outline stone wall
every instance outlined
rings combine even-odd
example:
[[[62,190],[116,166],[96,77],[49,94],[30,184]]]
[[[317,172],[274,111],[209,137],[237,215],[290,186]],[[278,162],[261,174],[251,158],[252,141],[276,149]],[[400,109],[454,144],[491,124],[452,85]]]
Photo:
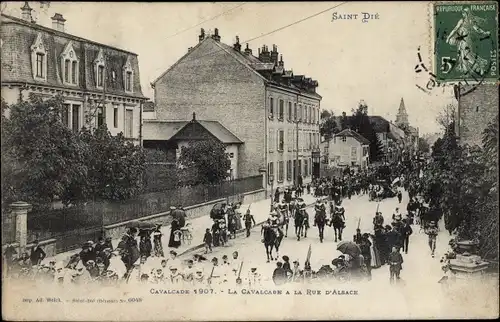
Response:
[[[460,119],[459,130],[459,135],[461,143],[471,145],[482,145],[482,133],[487,126],[499,114],[499,96],[498,91],[499,89],[497,84],[480,84],[475,90],[460,97],[459,108],[459,115]],[[462,86],[461,91],[463,93],[471,89],[474,86]]]

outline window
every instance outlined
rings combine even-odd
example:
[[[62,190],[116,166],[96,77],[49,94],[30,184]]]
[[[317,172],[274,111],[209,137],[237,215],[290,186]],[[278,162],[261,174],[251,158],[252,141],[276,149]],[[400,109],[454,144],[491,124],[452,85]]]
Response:
[[[129,109],[126,109],[125,112],[125,137],[128,138],[133,138],[133,110]]]
[[[283,182],[284,176],[284,161],[279,161],[278,164],[278,182]]]
[[[112,82],[116,82],[117,78],[116,80],[117,77],[115,69],[114,71],[113,69],[111,74],[112,76]]]
[[[476,112],[479,112],[479,106],[476,106]]]
[[[268,167],[268,180],[270,184],[273,180],[274,182],[274,167],[273,162],[269,162]]]
[[[133,72],[130,55],[129,56],[123,68],[123,74],[124,88],[126,92],[133,92]]]
[[[292,178],[294,181],[297,175],[297,160],[293,160],[293,178]]]
[[[342,136],[341,138],[342,142],[346,142],[347,140],[346,136]]]
[[[294,103],[294,120],[297,121],[297,103]]]
[[[303,106],[299,105],[299,121],[302,121],[303,117],[302,116],[303,110],[302,112],[302,107]]]
[[[292,162],[293,161],[289,160],[287,162],[287,180],[290,181],[292,180]]]
[[[113,110],[113,118],[114,128],[118,128],[118,111],[119,111],[117,106],[115,106]]]
[[[44,44],[42,34],[38,33],[36,38],[34,42],[31,47],[31,57],[32,75],[35,80],[40,81],[47,81],[47,51]]]
[[[76,61],[72,61],[72,74],[71,72],[72,78],[72,82],[73,84],[77,84],[77,63]]]
[[[234,153],[230,152],[232,153],[229,153],[229,158],[234,158]]]
[[[132,89],[132,74],[131,72],[127,72],[126,75],[126,88],[125,90],[130,92]]]
[[[103,87],[104,70],[104,66],[103,65],[99,65],[98,67],[97,80],[97,86],[99,87]]]
[[[269,129],[268,142],[268,148],[269,152],[273,152],[274,148],[274,131],[273,129]]]
[[[72,106],[72,129],[74,132],[78,132],[80,128],[80,105],[74,104]]]
[[[309,158],[309,168],[308,172],[309,170],[309,174],[311,177],[313,170],[312,172],[312,167],[313,163],[312,165],[312,160],[313,159]]]
[[[288,102],[288,113],[287,117],[288,121],[291,121],[292,119],[292,112],[293,114],[292,107],[292,102]]]
[[[97,113],[97,126],[99,127],[105,124],[105,116],[104,112],[103,107],[99,107]]]
[[[44,58],[45,54],[41,53],[36,53],[36,77],[39,78],[44,78]]]
[[[279,102],[279,114],[278,119],[282,121],[284,118],[284,102],[285,101],[281,100]]]
[[[61,55],[61,61],[63,73],[63,82],[67,85],[78,85],[79,81],[78,77],[79,73],[79,61],[75,51],[73,47],[72,40],[66,46],[63,51]]]
[[[287,142],[288,152],[290,152],[292,151],[293,141],[293,131],[292,129],[288,129],[287,132]]]
[[[363,156],[369,155],[368,154],[368,147],[364,146],[366,147],[363,147]]]
[[[308,159],[304,160],[304,176],[307,177],[308,175],[308,160],[306,160]]]
[[[356,159],[357,157],[357,147],[351,147],[351,159]]]
[[[309,133],[308,142],[308,147],[310,151],[312,148],[312,133]]]
[[[269,118],[272,119],[274,118],[274,105],[273,107],[274,102],[272,96],[269,100]]]
[[[312,109],[310,105],[308,109],[309,113],[308,115],[309,119],[308,118],[310,124],[311,122],[312,124]]]
[[[63,104],[61,119],[62,123],[67,126],[70,127],[70,117],[69,119],[70,114],[69,112],[70,108],[70,104]]]
[[[278,130],[277,134],[277,150],[281,152],[284,150],[284,131],[282,130]]]
[[[303,172],[302,171],[302,160],[298,160],[298,165],[297,167],[298,171],[298,175],[301,176]]]
[[[66,84],[67,83],[69,83],[70,71],[70,60],[68,59],[69,60],[65,60],[64,66],[64,70],[65,76],[64,76]]]
[[[307,113],[308,107],[306,106],[304,106],[303,122],[306,123],[307,123]]]
[[[96,86],[99,88],[103,88],[104,80],[104,76],[105,62],[104,55],[102,49],[98,53],[97,57],[94,62],[95,68],[96,82]]]

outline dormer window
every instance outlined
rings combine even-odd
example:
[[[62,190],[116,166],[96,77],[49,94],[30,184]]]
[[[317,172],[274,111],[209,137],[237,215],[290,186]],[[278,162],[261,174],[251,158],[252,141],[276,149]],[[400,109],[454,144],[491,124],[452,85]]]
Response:
[[[94,69],[95,75],[96,87],[102,89],[104,86],[104,80],[105,72],[104,74],[105,64],[104,55],[102,49],[101,49],[98,54],[97,58],[94,62]]]
[[[133,71],[130,59],[130,57],[128,57],[126,63],[123,68],[123,76],[124,86],[125,92],[133,92]]]
[[[61,56],[61,62],[63,74],[63,83],[66,85],[78,85],[79,65],[79,61],[71,41],[66,45],[66,46]]]
[[[34,80],[43,81],[47,81],[47,51],[43,41],[42,35],[39,33],[36,38],[35,41],[31,47],[32,57],[32,72]]]

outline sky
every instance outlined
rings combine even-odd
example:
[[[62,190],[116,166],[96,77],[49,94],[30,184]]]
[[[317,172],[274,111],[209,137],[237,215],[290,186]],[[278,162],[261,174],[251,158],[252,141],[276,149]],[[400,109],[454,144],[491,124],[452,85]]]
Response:
[[[51,2],[49,7],[40,8],[39,2],[29,2],[39,25],[51,27],[50,17],[57,13],[64,15],[66,32],[88,39],[138,53],[142,92],[153,100],[152,82],[187,52],[188,48],[197,45],[201,27],[208,31],[218,27],[222,42],[232,45],[238,35],[242,44],[248,42],[254,53],[265,44],[270,48],[275,44],[282,55],[286,69],[292,69],[295,75],[304,74],[319,82],[318,92],[323,98],[320,106],[339,115],[344,111],[349,114],[361,99],[369,106],[369,114],[382,116],[389,120],[394,120],[403,97],[411,125],[419,128],[421,134],[440,131],[435,117],[448,104],[455,102],[452,89],[445,87],[425,93],[416,86],[426,87],[429,77],[423,73],[415,73],[415,67],[418,63],[417,51],[419,47],[424,65],[432,67],[432,29],[429,2],[297,2],[261,3],[241,2],[207,3],[124,3],[100,2]],[[22,2],[2,3],[2,12],[19,17]],[[361,21],[363,11],[378,17],[365,23]],[[358,14],[358,19],[332,19],[335,12],[338,18],[348,14]],[[321,12],[325,12],[270,34],[265,34]]]

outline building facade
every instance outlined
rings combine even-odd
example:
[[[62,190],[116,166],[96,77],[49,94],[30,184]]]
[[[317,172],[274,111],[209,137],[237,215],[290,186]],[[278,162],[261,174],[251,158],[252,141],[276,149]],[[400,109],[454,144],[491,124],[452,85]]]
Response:
[[[398,112],[396,116],[395,125],[400,129],[405,130],[404,136],[405,150],[409,150],[411,152],[415,154],[418,148],[419,129],[411,126],[408,119],[408,116],[403,98],[401,98],[400,105],[398,109]]]
[[[484,129],[498,116],[499,96],[498,91],[499,89],[497,84],[481,84],[479,85],[461,86],[461,93],[469,92],[459,98],[458,111],[458,120],[455,124],[457,135],[460,139],[461,144],[476,145],[482,146],[482,138]],[[472,87],[477,87],[471,92]]]
[[[328,167],[332,168],[333,167],[366,169],[369,164],[369,147],[370,141],[358,133],[349,129],[346,129],[334,135],[332,139],[324,143],[323,150],[328,152]]]
[[[22,19],[2,14],[1,27],[2,48],[1,53],[1,96],[8,104],[14,104],[22,100],[27,100],[30,94],[37,94],[47,98],[62,95],[66,108],[63,112],[62,118],[69,128],[77,131],[84,126],[91,128],[106,123],[111,133],[115,135],[121,132],[134,143],[140,144],[142,135],[142,103],[146,100],[141,89],[137,54],[78,37],[64,32],[65,20],[62,15],[57,13],[52,17],[53,28],[48,28],[34,23],[31,14],[32,10],[27,3],[21,8]]]
[[[186,120],[194,110],[199,119],[208,120],[217,120],[244,142],[239,148],[238,170],[241,177],[253,176],[265,172],[265,182],[269,188],[289,186],[302,179],[304,183],[310,181],[316,160],[319,173],[319,158],[314,160],[312,152],[319,152],[319,117],[321,96],[316,93],[317,82],[302,75],[295,75],[285,68],[276,46],[269,50],[266,45],[259,49],[256,57],[248,46],[243,50],[237,38],[232,46],[222,43],[218,30],[208,36],[202,28],[198,44],[152,83],[155,94],[155,111],[157,120]]]
[[[188,146],[190,141],[201,141],[213,139],[218,141],[225,145],[227,155],[231,163],[228,173],[228,179],[235,179],[239,178],[238,159],[239,161],[239,146],[244,143],[220,123],[216,121],[211,121],[197,120],[194,112],[193,117],[191,121],[173,121],[151,120],[145,120],[144,125],[144,148],[160,150],[166,153],[164,163],[174,165],[179,159],[182,147]]]

